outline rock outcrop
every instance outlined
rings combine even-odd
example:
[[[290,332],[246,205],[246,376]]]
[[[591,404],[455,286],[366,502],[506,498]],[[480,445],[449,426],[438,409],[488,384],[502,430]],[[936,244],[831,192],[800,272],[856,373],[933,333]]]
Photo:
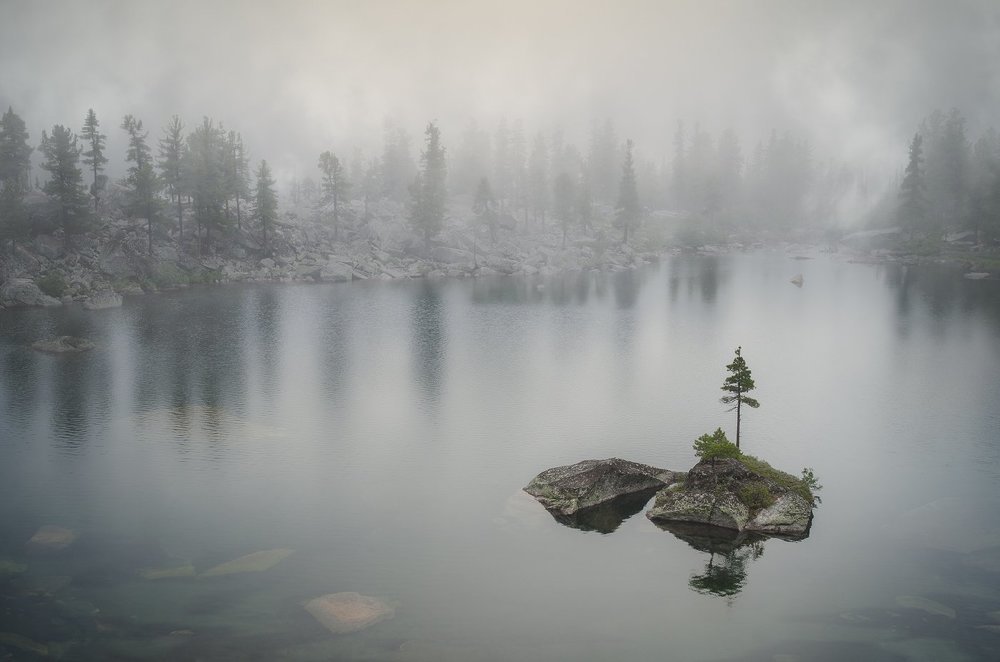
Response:
[[[123,300],[121,295],[109,289],[107,290],[102,290],[90,295],[88,299],[83,302],[83,308],[90,310],[97,310],[110,308],[121,307]]]
[[[594,508],[624,497],[654,491],[670,485],[683,478],[684,474],[616,458],[602,460],[585,460],[572,465],[556,467],[539,473],[523,490],[532,495],[547,509],[554,514],[572,516],[583,510]]]
[[[679,522],[710,525],[738,531],[797,538],[806,537],[811,523],[813,504],[800,493],[773,479],[753,471],[738,459],[703,460],[690,470],[684,483],[674,485],[657,493],[654,505],[646,514],[654,523]]]
[[[15,307],[44,306],[56,306],[61,305],[60,300],[44,294],[33,280],[25,278],[15,278],[0,286],[0,307],[10,308]]]

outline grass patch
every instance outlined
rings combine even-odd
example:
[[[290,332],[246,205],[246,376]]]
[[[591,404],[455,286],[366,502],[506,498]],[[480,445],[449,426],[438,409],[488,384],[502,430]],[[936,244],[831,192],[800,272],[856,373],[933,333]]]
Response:
[[[750,510],[751,516],[775,503],[776,498],[770,491],[765,483],[760,481],[755,481],[742,485],[739,489],[737,495],[739,499]]]
[[[805,481],[792,475],[774,468],[766,462],[751,455],[741,454],[740,460],[747,468],[756,473],[775,482],[783,487],[800,495],[811,503],[815,503],[813,492]]]

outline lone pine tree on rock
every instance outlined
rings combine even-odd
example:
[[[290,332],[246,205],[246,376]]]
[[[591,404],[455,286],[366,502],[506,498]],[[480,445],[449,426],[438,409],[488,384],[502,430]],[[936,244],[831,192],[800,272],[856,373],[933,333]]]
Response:
[[[726,378],[721,388],[728,394],[719,399],[724,404],[734,404],[729,411],[736,410],[737,416],[736,446],[739,450],[740,443],[741,406],[745,405],[752,408],[759,408],[759,401],[745,394],[755,389],[755,384],[750,370],[741,354],[741,346],[735,350],[735,360],[726,367],[730,374]]]

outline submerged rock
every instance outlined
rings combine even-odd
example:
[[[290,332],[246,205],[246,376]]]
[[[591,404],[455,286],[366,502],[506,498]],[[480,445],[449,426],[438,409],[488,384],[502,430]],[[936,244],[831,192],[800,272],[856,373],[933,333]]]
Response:
[[[952,619],[956,618],[956,612],[953,608],[933,600],[919,596],[898,596],[895,600],[897,605],[904,608],[920,610],[932,615],[937,615]]]
[[[573,515],[581,510],[595,507],[625,496],[663,488],[683,478],[683,474],[617,458],[603,460],[585,460],[572,465],[561,466],[544,471],[533,478],[523,490],[536,498],[546,509],[562,515]]]
[[[321,596],[306,603],[305,608],[313,617],[334,634],[344,634],[361,630],[393,617],[396,609],[391,605],[376,598],[359,594],[355,592],[341,592]]]
[[[17,650],[34,655],[47,656],[49,652],[48,646],[18,634],[9,632],[0,632],[0,646]]]
[[[686,481],[681,489],[665,489],[657,493],[653,508],[647,512],[647,517],[656,522],[686,522],[712,525],[735,530],[790,537],[806,537],[811,523],[813,504],[802,495],[771,479],[751,470],[738,459],[703,460],[688,472]]]
[[[200,577],[208,577],[251,572],[261,572],[269,569],[294,552],[294,549],[280,548],[255,552],[215,566],[201,573]]]
[[[81,352],[90,350],[94,348],[95,344],[91,341],[85,339],[68,336],[61,336],[51,340],[37,341],[30,346],[38,351],[57,354]]]
[[[19,574],[25,571],[27,569],[27,565],[6,559],[0,558],[0,576]]]
[[[153,580],[175,578],[192,577],[196,574],[194,566],[189,562],[178,565],[155,568],[148,568],[140,570],[138,574],[144,579]]]
[[[790,283],[800,288],[803,286],[804,280],[802,274],[798,274],[791,279]]]
[[[76,540],[77,534],[71,530],[56,526],[46,525],[39,528],[37,532],[29,540],[27,544],[32,547],[54,550],[62,549],[72,544]]]

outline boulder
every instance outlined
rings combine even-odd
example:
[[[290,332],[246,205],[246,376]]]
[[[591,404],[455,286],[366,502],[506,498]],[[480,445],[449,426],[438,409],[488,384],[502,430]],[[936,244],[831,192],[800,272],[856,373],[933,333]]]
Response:
[[[42,234],[35,237],[32,243],[33,249],[39,254],[50,260],[55,260],[63,256],[65,252],[64,242],[54,236]]]
[[[313,617],[334,634],[343,634],[361,630],[393,617],[395,610],[393,606],[376,598],[359,594],[355,592],[340,592],[321,596],[306,603],[305,608]]]
[[[35,282],[30,279],[22,278],[17,278],[8,281],[0,287],[0,307],[39,306],[52,306],[61,305],[60,300],[43,293]]]
[[[352,266],[331,258],[320,270],[320,280],[330,282],[345,282],[354,279],[354,270]]]
[[[648,518],[659,523],[676,522],[711,525],[743,532],[748,532],[797,538],[806,537],[811,523],[813,504],[802,495],[771,478],[753,471],[738,459],[728,458],[702,461],[689,471],[684,485],[658,491],[653,507],[647,513]]]
[[[523,490],[533,496],[547,509],[563,515],[573,515],[581,510],[598,506],[629,495],[663,488],[683,478],[684,474],[616,458],[603,460],[585,460],[572,465],[556,467],[542,472],[532,479]]]
[[[96,292],[89,297],[83,304],[84,308],[90,310],[97,310],[120,307],[122,306],[122,296],[109,289]]]
[[[96,345],[91,341],[70,336],[61,336],[55,339],[42,341],[37,341],[32,344],[32,348],[38,351],[57,354],[81,352],[93,349]]]

